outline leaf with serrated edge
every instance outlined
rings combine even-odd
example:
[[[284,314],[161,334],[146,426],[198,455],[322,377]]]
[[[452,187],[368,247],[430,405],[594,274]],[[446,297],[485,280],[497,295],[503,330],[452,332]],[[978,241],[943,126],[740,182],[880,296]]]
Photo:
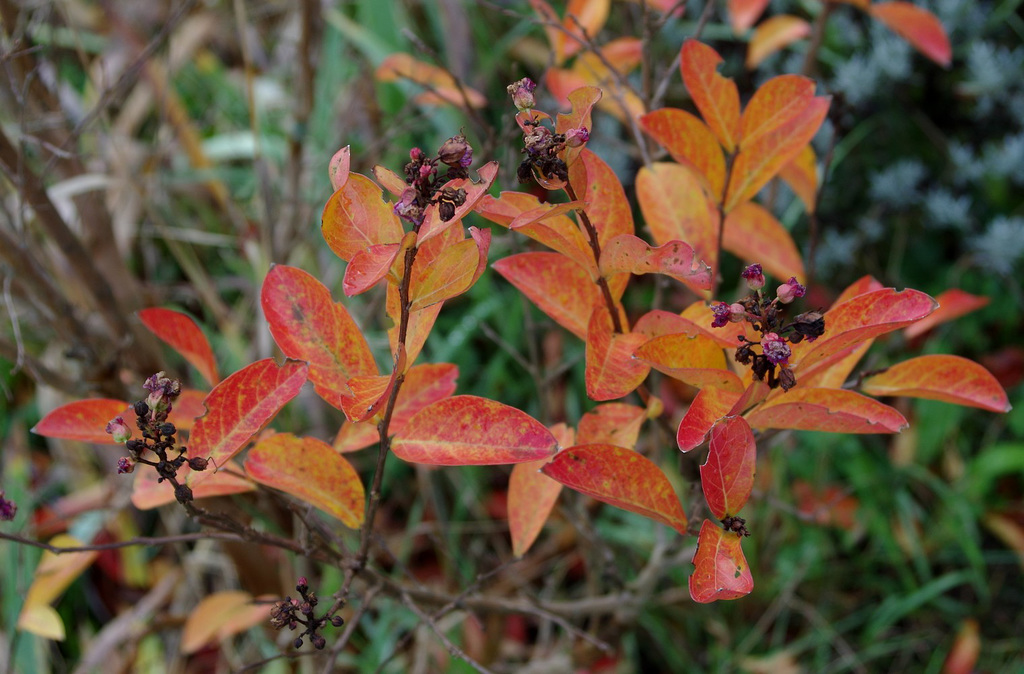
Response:
[[[751,69],[755,68],[759,65],[770,55],[792,43],[808,36],[811,30],[810,24],[804,19],[790,15],[776,15],[765,20],[755,29],[748,45],[748,51],[746,61],[746,66]]]
[[[775,428],[858,434],[897,433],[908,426],[906,419],[895,409],[876,400],[852,391],[837,389],[798,388],[765,402],[746,415],[747,422],[754,428]]]
[[[756,463],[756,445],[751,429],[742,417],[736,416],[721,421],[715,425],[711,432],[708,459],[700,466],[701,484],[706,500],[713,515],[719,520],[738,514],[749,498],[754,482]]]
[[[725,158],[717,138],[702,120],[686,111],[672,108],[663,108],[652,112],[639,118],[638,122],[645,131],[667,150],[675,161],[694,170],[697,176],[706,183],[706,187],[714,200],[722,200],[725,182]]]
[[[804,277],[804,267],[800,253],[788,230],[769,211],[759,204],[747,201],[740,205],[727,215],[723,241],[723,247],[749,263],[759,262],[767,273],[781,279],[787,279],[792,276]]]
[[[148,308],[137,313],[143,323],[151,332],[169,345],[195,367],[211,386],[219,381],[215,358],[209,342],[198,326],[189,316],[176,311],[160,308]]]
[[[322,214],[322,234],[331,249],[343,260],[349,261],[356,253],[372,245],[401,242],[403,230],[398,217],[393,211],[393,204],[382,199],[381,188],[368,178],[359,174],[351,173],[347,182],[328,199]]]
[[[290,434],[274,434],[256,444],[247,454],[244,465],[247,476],[263,485],[282,491],[318,508],[336,518],[349,528],[356,529],[363,523],[365,503],[364,487],[352,465],[326,443],[315,438],[300,438]]]
[[[648,340],[645,335],[634,333],[620,334],[614,333],[610,315],[604,305],[599,305],[594,311],[589,323],[586,347],[585,385],[588,396],[594,400],[600,401],[616,399],[629,394],[641,384],[651,369],[647,364],[633,357],[634,350]]]
[[[61,406],[46,414],[31,430],[41,436],[76,440],[98,444],[121,444],[114,441],[111,435],[105,432],[106,424],[118,416],[122,416],[129,425],[133,425],[135,416],[127,402],[113,399],[100,398],[76,401]]]
[[[609,444],[591,444],[576,446],[559,452],[542,470],[545,474],[572,489],[614,506],[645,516],[675,529],[682,534],[686,535],[686,518],[682,507],[668,479],[658,466],[635,451]]]
[[[556,322],[580,338],[586,341],[587,329],[593,308],[600,300],[598,288],[582,267],[559,253],[529,252],[510,256],[492,263],[492,268],[500,274]]]
[[[216,592],[205,597],[189,614],[182,631],[180,649],[182,654],[190,654],[198,651],[209,643],[220,642],[270,619],[271,604],[265,602],[257,603],[250,593],[232,590]]]
[[[626,272],[639,275],[650,273],[657,273],[669,276],[683,283],[698,292],[710,289],[712,272],[709,266],[696,259],[693,249],[683,241],[670,241],[658,247],[652,247],[641,239],[632,235],[621,235],[610,240],[602,246],[600,267],[603,275]]]
[[[378,374],[377,366],[364,336],[343,305],[334,302],[327,288],[314,277],[300,269],[276,264],[266,275],[261,294],[261,304],[274,339],[287,357],[309,362],[309,376],[318,394],[326,401],[339,409],[343,409],[343,399],[352,395],[347,380],[359,376],[373,376]]]
[[[950,41],[940,21],[934,14],[923,8],[908,2],[877,2],[870,5],[868,9],[869,13],[907,41],[916,49],[936,63],[946,68],[950,66],[952,54]]]
[[[432,404],[424,408],[409,421],[404,432],[393,440],[392,450],[395,455],[408,462],[436,465],[487,465],[519,463],[543,459],[553,454],[556,448],[555,438],[542,424],[520,410],[495,401],[474,396],[455,396]]]
[[[980,364],[958,356],[948,355],[926,355],[907,360],[892,366],[880,373],[863,380],[862,389],[866,393],[878,396],[902,396],[937,400],[965,406],[975,407],[995,412],[1007,412],[1011,409],[1006,392],[993,375]]]
[[[690,169],[679,164],[656,163],[649,167],[642,167],[637,176],[636,184],[637,198],[646,223],[655,242],[660,245],[676,240],[685,241],[694,251],[695,256],[709,265],[714,272],[717,264],[718,213],[716,207],[708,198],[698,179]]]
[[[705,519],[701,528],[693,561],[695,568],[689,579],[689,587],[691,598],[698,603],[708,603],[720,600],[736,599],[750,593],[753,588],[753,581],[749,566],[741,549],[741,537],[731,532],[727,532],[709,520]]]
[[[513,554],[517,557],[522,557],[534,543],[555,504],[562,489],[562,484],[541,473],[541,468],[547,463],[547,459],[517,464],[513,467],[509,480],[507,509],[510,533],[513,547]]]
[[[680,67],[683,81],[695,104],[705,121],[728,152],[733,152],[737,145],[739,138],[740,104],[738,90],[735,83],[717,72],[718,65],[723,62],[721,56],[712,48],[693,39],[689,39],[682,45]]]
[[[635,447],[641,426],[646,418],[646,410],[635,405],[624,403],[606,403],[597,406],[583,415],[578,425],[578,444],[610,444],[631,449]]]
[[[252,436],[272,420],[284,405],[297,395],[308,375],[308,366],[303,362],[288,360],[280,366],[272,359],[266,359],[250,364],[228,377],[214,388],[205,399],[208,413],[197,421],[190,435],[189,455],[209,457],[215,465],[223,465],[242,449]],[[193,484],[197,484],[213,471],[193,473]]]

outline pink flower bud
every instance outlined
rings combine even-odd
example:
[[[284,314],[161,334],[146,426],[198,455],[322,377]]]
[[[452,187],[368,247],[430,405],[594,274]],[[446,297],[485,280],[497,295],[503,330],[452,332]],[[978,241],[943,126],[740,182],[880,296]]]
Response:
[[[761,264],[755,263],[746,267],[740,275],[746,280],[748,287],[752,290],[757,290],[761,288],[765,285],[765,278],[763,273]]]
[[[118,416],[113,419],[106,425],[105,432],[113,437],[114,441],[118,443],[123,443],[128,441],[132,435],[132,430],[125,422],[122,416]]]
[[[538,85],[529,78],[524,78],[507,86],[507,91],[511,97],[516,108],[520,111],[531,109],[535,106],[535,99],[533,93]]]
[[[791,277],[786,283],[779,286],[777,290],[778,301],[784,304],[791,303],[794,299],[802,297],[806,294],[806,288],[798,282],[795,277]]]
[[[565,133],[566,141],[566,146],[572,148],[580,147],[588,141],[590,136],[590,131],[584,126],[581,127],[570,129]]]

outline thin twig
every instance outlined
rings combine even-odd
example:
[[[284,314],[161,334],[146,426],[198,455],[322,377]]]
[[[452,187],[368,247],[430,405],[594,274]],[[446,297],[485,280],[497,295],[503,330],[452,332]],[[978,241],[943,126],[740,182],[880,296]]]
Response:
[[[409,609],[415,613],[420,620],[430,628],[446,648],[451,656],[463,660],[481,674],[495,674],[492,670],[488,669],[478,662],[450,640],[439,627],[433,619],[419,607],[407,593],[403,593],[401,596],[402,601]]]

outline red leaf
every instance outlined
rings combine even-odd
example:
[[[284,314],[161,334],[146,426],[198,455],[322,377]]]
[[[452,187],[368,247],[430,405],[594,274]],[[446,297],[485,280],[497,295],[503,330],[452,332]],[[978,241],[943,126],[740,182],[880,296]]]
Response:
[[[393,441],[392,450],[396,456],[408,462],[438,465],[484,465],[518,463],[545,459],[555,451],[557,444],[553,435],[539,422],[520,410],[489,399],[472,396],[456,396],[439,401],[424,408],[409,421],[404,432]]]
[[[692,169],[706,184],[707,189],[714,200],[721,200],[725,183],[725,160],[720,144],[715,136],[703,121],[686,111],[670,108],[663,108],[638,118],[642,128],[667,150],[675,161]]]
[[[491,236],[490,230],[480,230],[475,227],[469,227],[470,237],[444,249],[436,259],[429,263],[414,263],[410,285],[411,311],[416,311],[459,295],[467,291],[479,278],[486,265]]]
[[[716,205],[710,201],[693,172],[684,166],[668,163],[656,163],[649,167],[642,167],[638,173],[636,183],[637,198],[647,224],[655,242],[661,245],[677,240],[686,241],[694,251],[695,256],[709,265],[713,272],[717,267],[718,214]]]
[[[353,173],[341,188],[330,197],[322,213],[322,234],[331,249],[343,260],[350,261],[359,251],[374,245],[401,242],[403,229],[391,203],[383,200],[380,188],[367,177]]]
[[[739,137],[740,105],[737,87],[732,80],[724,77],[717,72],[717,66],[724,61],[714,49],[690,38],[682,45],[680,67],[683,81],[701,115],[728,152],[733,152],[737,146]]]
[[[214,473],[214,466],[208,468],[209,475],[203,477],[201,482],[192,485],[193,496],[196,500],[249,492],[256,489],[255,484],[247,479],[236,475],[242,473],[241,466],[233,462],[229,462],[226,466],[222,465],[220,470]],[[176,502],[173,485],[168,481],[158,482],[160,475],[154,470],[138,467],[134,473],[135,477],[131,498],[132,504],[140,510],[148,510]],[[192,472],[187,463],[178,470],[177,479],[181,482],[186,482]]]
[[[973,295],[958,289],[950,289],[938,295],[935,299],[938,304],[938,308],[926,318],[918,321],[904,330],[904,334],[908,339],[912,339],[925,333],[940,324],[953,320],[987,305],[991,300],[987,297]]]
[[[949,39],[939,19],[927,10],[908,2],[882,2],[871,4],[868,10],[870,14],[906,40],[916,49],[933,61],[946,68],[950,66],[952,54]]]
[[[942,674],[970,674],[976,670],[976,664],[980,655],[981,647],[980,631],[978,621],[972,618],[968,618],[963,621],[948,655],[943,665]]]
[[[723,240],[723,247],[732,252],[745,261],[761,263],[767,272],[779,279],[787,279],[792,276],[804,277],[804,267],[800,253],[788,230],[766,209],[757,203],[748,201],[741,204],[727,215]]]
[[[620,235],[602,245],[600,268],[603,275],[607,277],[615,273],[627,272],[639,275],[650,273],[657,273],[669,276],[698,291],[710,289],[712,271],[708,265],[696,260],[693,249],[682,241],[670,241],[654,249],[641,239],[632,235]]]
[[[365,502],[364,486],[354,468],[329,445],[315,438],[299,438],[290,434],[275,434],[257,443],[248,453],[244,463],[246,474],[257,482],[289,494],[335,517],[349,528],[356,529],[363,523]]]
[[[754,25],[760,17],[771,0],[728,0],[728,9],[730,22],[734,32],[738,34],[743,33]]]
[[[560,452],[542,469],[545,474],[570,488],[612,505],[644,516],[672,527],[682,534],[686,535],[686,518],[681,505],[668,479],[658,466],[635,451],[609,444],[578,445]]]
[[[508,512],[509,526],[513,548],[513,554],[517,557],[522,557],[534,543],[555,504],[563,486],[540,471],[547,462],[547,458],[542,460],[516,464],[513,468],[509,479],[508,498]]]
[[[253,435],[270,422],[287,402],[297,395],[308,375],[308,366],[303,362],[288,360],[280,367],[271,359],[265,359],[248,365],[220,382],[206,397],[205,402],[209,412],[197,421],[190,435],[189,454],[196,456],[210,457],[216,465],[223,465],[241,450]],[[198,483],[212,472],[195,473],[194,482]]]
[[[583,415],[579,423],[577,444],[609,444],[632,449],[636,444],[640,429],[647,415],[646,410],[631,404],[621,403],[608,403],[599,405]]]
[[[262,307],[274,339],[286,356],[308,362],[310,378],[318,395],[338,409],[343,409],[343,399],[352,395],[348,380],[358,376],[378,375],[377,365],[362,333],[341,303],[334,303],[327,288],[311,275],[299,269],[278,264],[269,270],[264,282],[261,295]]]
[[[531,300],[547,315],[581,339],[586,341],[587,329],[593,308],[601,299],[597,286],[582,267],[563,255],[544,252],[533,252],[513,255],[493,263],[492,267]]]
[[[665,335],[646,342],[636,352],[637,357],[649,363],[657,370],[669,376],[699,388],[711,386],[741,393],[744,387],[739,377],[726,368],[725,355],[721,347],[713,340],[703,335],[691,336],[684,333]]]
[[[76,440],[98,444],[121,444],[114,441],[111,435],[105,432],[106,424],[118,416],[122,416],[130,426],[134,426],[134,414],[126,402],[113,399],[88,399],[65,404],[48,413],[32,428],[32,432],[43,436]]]
[[[1007,412],[1011,409],[1006,392],[992,374],[979,364],[959,356],[947,355],[927,355],[904,361],[890,367],[883,372],[865,379],[862,388],[865,393],[878,396],[902,396],[938,400],[955,404],[979,408],[995,412]]]
[[[811,26],[807,21],[798,17],[789,15],[776,15],[767,19],[756,28],[749,42],[746,62],[746,66],[752,69],[757,67],[765,58],[788,45],[809,35],[811,31]]]
[[[427,241],[454,226],[459,224],[463,218],[473,210],[478,202],[489,190],[497,176],[498,164],[495,160],[477,169],[479,180],[462,179],[449,181],[446,186],[452,189],[464,189],[466,194],[464,203],[455,209],[453,217],[446,221],[441,220],[438,207],[435,203],[427,207],[416,244],[421,246]]]
[[[802,388],[798,387],[764,402],[747,415],[746,419],[751,426],[757,428],[781,428],[827,432],[864,434],[883,433],[898,433],[909,425],[903,415],[893,408],[878,401],[849,390]]]
[[[585,203],[585,212],[598,233],[599,244],[603,248],[609,240],[622,235],[631,235],[634,231],[632,210],[618,177],[607,164],[591,151],[585,148],[577,161],[569,167],[570,182],[576,192],[577,198]]]
[[[215,358],[208,340],[193,320],[185,314],[167,309],[159,308],[149,308],[138,312],[141,321],[154,334],[169,345],[195,367],[211,386],[219,381]]]
[[[715,387],[707,387],[699,390],[683,417],[679,425],[676,438],[679,449],[684,453],[692,450],[703,444],[708,434],[719,420],[728,414],[732,407],[740,398],[742,394],[733,391]]]
[[[719,600],[735,599],[749,594],[753,588],[753,581],[749,566],[746,561],[741,548],[741,537],[731,532],[727,532],[705,518],[698,538],[697,549],[693,559],[695,569],[689,580],[690,598],[699,603],[708,603]]]
[[[586,345],[585,383],[587,394],[591,399],[600,401],[616,399],[629,394],[641,384],[651,369],[647,364],[633,357],[634,350],[647,341],[647,336],[638,333],[617,334],[613,332],[612,321],[607,309],[600,304],[594,311],[589,323]]]
[[[174,401],[172,409],[168,417],[168,421],[174,424],[179,431],[189,431],[194,427],[196,419],[205,415],[207,411],[204,402],[207,393],[191,389],[182,389],[178,398]]]
[[[343,281],[343,290],[346,296],[351,297],[365,292],[373,287],[386,276],[402,249],[402,243],[390,243],[373,245],[358,252],[353,256],[346,268]]]
[[[716,424],[711,432],[708,458],[700,468],[702,489],[712,514],[720,520],[737,515],[749,498],[754,482],[756,463],[756,444],[750,427],[743,417],[735,416]]]
[[[750,143],[744,143],[733,165],[724,206],[726,213],[753,198],[761,188],[787,164],[795,158],[803,147],[811,140],[824,120],[830,104],[830,97],[817,97],[810,100],[802,112],[770,131],[759,135]]]
[[[336,191],[342,187],[347,182],[350,169],[350,146],[345,146],[335,153],[329,163],[328,172],[332,188]]]

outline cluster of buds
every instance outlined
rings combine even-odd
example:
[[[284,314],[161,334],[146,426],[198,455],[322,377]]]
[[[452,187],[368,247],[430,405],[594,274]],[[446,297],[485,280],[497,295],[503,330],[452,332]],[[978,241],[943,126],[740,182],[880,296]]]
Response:
[[[530,78],[524,78],[506,87],[518,111],[516,119],[523,133],[524,147],[521,152],[526,155],[518,168],[517,175],[520,182],[525,183],[532,179],[546,189],[561,189],[568,180],[568,167],[561,155],[568,148],[577,148],[589,141],[590,131],[584,126],[570,129],[563,133],[557,133],[542,122],[552,120],[549,114],[534,109],[535,101],[533,93],[537,85]]]
[[[435,157],[429,157],[419,148],[413,148],[410,152],[410,161],[404,168],[405,180],[409,187],[404,190],[394,208],[396,215],[418,227],[422,224],[427,206],[437,203],[440,220],[447,222],[453,218],[457,207],[465,203],[466,196],[465,189],[444,186],[451,180],[469,178],[468,168],[472,162],[473,149],[462,134],[449,138],[439,149]],[[447,166],[447,170],[443,176],[438,173],[439,165]]]
[[[271,612],[271,624],[274,628],[279,630],[285,627],[293,631],[301,625],[305,628],[294,641],[293,646],[299,649],[303,644],[303,637],[308,636],[314,648],[321,650],[326,646],[326,639],[318,632],[329,623],[335,627],[341,627],[344,623],[342,616],[325,614],[319,618],[314,615],[318,600],[314,592],[309,589],[306,577],[299,577],[296,587],[302,600],[288,596],[273,605]]]
[[[722,327],[731,322],[749,322],[762,338],[758,341],[751,341],[742,336],[738,338],[743,344],[736,350],[735,360],[744,365],[750,365],[756,378],[767,383],[770,388],[780,387],[787,391],[796,385],[796,379],[790,367],[789,358],[793,355],[790,346],[806,339],[810,343],[825,332],[824,316],[816,310],[800,314],[787,324],[784,319],[785,306],[806,294],[806,288],[793,277],[777,288],[775,298],[770,299],[761,292],[765,284],[765,278],[760,264],[751,264],[741,273],[753,293],[739,302],[731,304],[720,303],[712,306],[714,317],[711,327]],[[760,353],[755,352],[753,347],[760,347]]]
[[[737,536],[748,537],[750,536],[750,532],[746,527],[746,519],[734,516],[728,516],[721,521],[726,530],[736,534]]]
[[[4,490],[0,489],[0,521],[11,521],[15,518],[17,511],[17,506],[14,502],[4,498],[5,493]]]
[[[141,439],[132,439],[133,432],[121,415],[108,422],[105,430],[115,441],[125,444],[129,456],[119,458],[117,464],[119,474],[133,473],[136,464],[152,465],[159,474],[158,482],[169,481],[174,485],[175,497],[179,503],[186,504],[194,499],[190,488],[176,479],[178,470],[187,463],[192,470],[202,471],[206,469],[209,460],[201,457],[186,457],[187,446],[176,446],[177,428],[167,420],[175,399],[181,394],[180,382],[166,377],[162,371],[148,378],[143,387],[150,392],[146,399],[137,401],[132,406],[136,419],[136,426],[142,435]]]

